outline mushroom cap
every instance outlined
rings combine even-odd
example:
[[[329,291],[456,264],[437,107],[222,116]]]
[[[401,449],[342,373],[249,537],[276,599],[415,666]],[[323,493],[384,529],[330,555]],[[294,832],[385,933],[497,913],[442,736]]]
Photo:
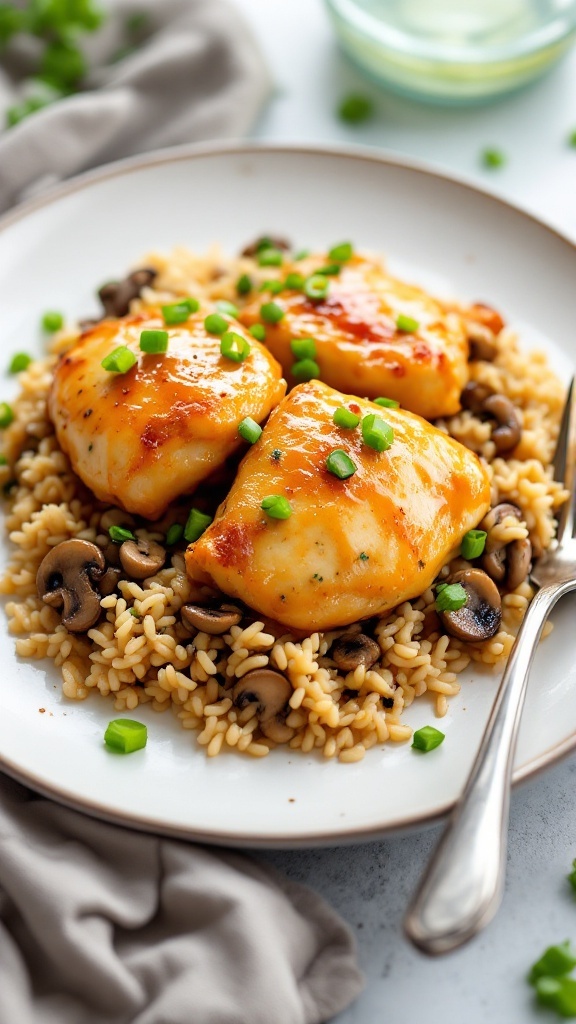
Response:
[[[517,446],[521,439],[522,431],[520,421],[516,409],[509,398],[501,394],[492,394],[483,403],[484,410],[495,418],[498,424],[496,428],[492,430],[491,437],[499,453],[510,451]]]
[[[143,579],[152,576],[162,568],[166,560],[166,550],[155,541],[142,538],[136,541],[132,540],[124,541],[120,547],[119,555],[122,566],[126,572],[135,579]]]
[[[486,573],[479,569],[472,568],[460,571],[450,576],[446,582],[449,584],[460,583],[466,592],[468,602],[462,608],[452,611],[440,611],[439,615],[446,629],[451,635],[468,642],[485,640],[495,635],[500,627],[502,615],[500,594],[495,584]]]
[[[235,705],[241,709],[250,703],[257,703],[257,715],[261,724],[269,722],[284,711],[293,692],[293,688],[287,678],[279,672],[269,668],[253,669],[235,683],[232,695]]]
[[[230,605],[223,606],[219,609],[187,604],[181,607],[181,613],[185,623],[202,632],[212,635],[221,635],[228,632],[232,627],[240,623],[242,616],[241,611],[235,607]]]
[[[36,580],[39,596],[49,605],[62,609],[62,622],[70,632],[84,632],[96,622],[100,614],[100,595],[93,587],[104,574],[107,565],[102,551],[92,542],[77,537],[54,546],[44,558],[39,567]]]
[[[379,646],[376,642],[364,633],[347,633],[339,637],[333,644],[329,653],[332,659],[338,667],[345,671],[352,671],[361,666],[368,669],[377,661],[381,654]]]

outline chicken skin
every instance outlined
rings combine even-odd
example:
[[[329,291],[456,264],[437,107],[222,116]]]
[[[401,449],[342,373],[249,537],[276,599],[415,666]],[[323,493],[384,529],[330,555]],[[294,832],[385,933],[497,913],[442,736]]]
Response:
[[[296,382],[289,372],[295,361],[290,344],[293,339],[312,337],[315,341],[321,380],[336,388],[370,398],[385,396],[399,401],[402,406],[428,419],[451,415],[460,410],[460,394],[468,379],[468,343],[461,317],[421,289],[394,279],[378,260],[354,255],[342,267],[338,275],[324,277],[329,286],[325,299],[310,299],[300,290],[284,290],[275,295],[264,294],[246,305],[239,317],[248,327],[261,320],[261,306],[272,299],[283,313],[278,322],[266,325],[266,345],[281,364],[290,384]],[[329,261],[314,256],[287,269],[310,275]],[[402,329],[396,324],[400,323],[412,329]]]
[[[292,629],[310,631],[339,627],[391,609],[404,601],[422,594],[460,543],[464,533],[476,526],[490,506],[490,476],[476,455],[419,417],[402,409],[386,408],[338,392],[315,380],[295,387],[272,414],[262,434],[241,463],[235,482],[211,525],[186,552],[187,571],[193,579],[211,584]],[[361,426],[350,429],[335,426],[332,415],[341,405],[361,418],[374,413],[394,429],[390,449],[378,452],[364,441]],[[328,470],[326,459],[336,448],[344,451],[357,467],[352,476],[342,480]],[[264,499],[273,494],[288,500],[293,512],[285,519],[273,519],[260,508]]]
[[[49,411],[60,445],[70,458],[74,470],[99,499],[122,506],[125,510],[153,519],[158,518],[176,496],[190,492],[215,471],[242,442],[237,426],[246,415],[262,422],[287,390],[281,368],[270,353],[233,321],[229,328],[249,340],[250,352],[241,363],[221,355],[219,337],[206,332],[203,313],[195,314],[178,326],[166,327],[158,310],[119,319],[107,319],[85,333],[57,365],[49,398]],[[126,346],[138,359],[126,373],[109,372],[102,367],[102,360],[118,346]],[[146,354],[139,349],[142,329],[166,330],[170,338],[165,354]]]

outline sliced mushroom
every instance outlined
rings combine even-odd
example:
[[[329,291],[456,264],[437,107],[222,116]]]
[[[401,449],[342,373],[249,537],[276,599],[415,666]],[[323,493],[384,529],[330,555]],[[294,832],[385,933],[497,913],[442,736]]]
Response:
[[[493,390],[489,387],[476,381],[469,381],[465,386],[461,394],[461,402],[462,406],[476,414],[481,414],[484,410],[484,403],[488,397],[494,394]]]
[[[364,633],[349,633],[343,635],[334,642],[330,651],[330,656],[339,668],[346,672],[352,671],[361,666],[368,669],[377,661],[381,653],[378,644]]]
[[[450,584],[460,583],[466,592],[467,603],[458,610],[439,612],[440,619],[448,632],[459,639],[470,642],[484,641],[495,635],[500,627],[502,615],[500,594],[495,584],[486,573],[478,569],[471,569],[458,572],[450,576],[446,582]]]
[[[257,715],[262,733],[276,743],[288,742],[294,734],[294,730],[284,724],[289,708],[289,700],[293,692],[291,684],[281,673],[269,668],[263,668],[250,671],[236,683],[232,692],[234,704],[241,709],[252,703],[257,703]]]
[[[104,308],[105,316],[112,317],[121,317],[128,314],[131,302],[140,295],[143,288],[152,284],[158,272],[152,268],[141,268],[132,272],[123,280],[116,282],[108,282],[99,289],[98,295]]]
[[[496,419],[498,426],[492,430],[491,437],[499,453],[510,451],[517,446],[521,438],[521,427],[517,412],[509,398],[500,394],[493,394],[484,401],[484,411]]]
[[[241,253],[241,256],[252,257],[258,254],[262,248],[267,247],[286,251],[290,250],[291,246],[290,242],[281,237],[273,236],[260,236],[251,243],[245,246]]]
[[[532,558],[532,547],[529,537],[516,540],[507,546],[507,562],[506,585],[508,589],[515,590],[527,577],[530,571]]]
[[[505,322],[500,313],[484,303],[477,303],[470,307],[468,312],[471,320],[488,328],[493,334],[498,335],[505,325]]]
[[[152,576],[162,568],[166,560],[166,550],[155,541],[142,538],[136,541],[132,540],[124,541],[120,547],[119,552],[120,561],[125,571],[135,579],[143,579]]]
[[[485,516],[480,524],[479,528],[487,532],[486,550],[491,551],[496,545],[491,542],[490,534],[494,527],[500,524],[505,518],[512,517],[516,518],[518,521],[522,521],[523,517],[522,511],[514,504],[507,502],[501,502],[494,506]]]
[[[491,362],[495,360],[498,350],[493,333],[488,328],[481,325],[473,324],[469,324],[467,331],[469,346],[469,359],[472,361],[484,361]]]
[[[75,538],[60,543],[51,549],[40,565],[37,575],[37,587],[39,595],[45,603],[62,611],[62,622],[70,632],[85,632],[96,622],[100,614],[100,595],[95,588],[105,572],[106,564],[101,550],[94,544],[86,540]]]
[[[516,538],[506,544],[494,537],[494,528],[508,517],[513,517],[519,521],[523,520],[523,514],[518,507],[510,503],[499,503],[485,516],[480,525],[488,534],[481,567],[495,581],[513,591],[524,581],[529,573],[532,557],[532,546],[529,538]]]
[[[98,587],[101,596],[104,597],[110,595],[115,590],[122,575],[121,569],[114,567],[108,567],[99,582]]]
[[[212,635],[221,635],[228,632],[232,627],[240,623],[243,614],[235,606],[224,605],[219,608],[209,608],[191,604],[182,605],[181,613],[185,623],[202,632]]]

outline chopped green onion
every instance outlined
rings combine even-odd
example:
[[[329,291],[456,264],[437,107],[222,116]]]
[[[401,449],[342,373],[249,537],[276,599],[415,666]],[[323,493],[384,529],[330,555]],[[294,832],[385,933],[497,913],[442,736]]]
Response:
[[[342,480],[349,478],[356,473],[357,469],[356,465],[343,449],[334,449],[328,456],[326,460],[326,467],[331,474]]]
[[[271,279],[263,282],[259,290],[262,292],[268,291],[272,294],[279,294],[283,290],[284,286],[283,282],[277,279]]]
[[[271,247],[270,248],[266,248],[260,251],[258,257],[258,264],[261,266],[281,266],[283,261],[283,256],[281,251]]]
[[[399,330],[408,333],[413,333],[417,331],[420,325],[418,321],[413,318],[403,314],[399,314],[396,319],[396,325]]]
[[[297,252],[293,257],[293,261],[300,261],[306,259],[310,254],[310,249],[302,249]]]
[[[313,274],[305,280],[303,288],[304,293],[310,300],[320,300],[326,298],[328,292],[329,282],[322,274]]]
[[[15,374],[26,370],[32,361],[32,359],[27,353],[18,353],[13,356],[8,368],[10,373]]]
[[[204,325],[207,332],[218,335],[220,335],[229,329],[229,322],[220,315],[215,313],[207,315],[204,321]]]
[[[258,440],[262,433],[262,429],[256,421],[250,417],[246,417],[239,423],[238,430],[239,435],[245,440],[251,444],[253,444]]]
[[[261,509],[271,518],[282,520],[286,520],[292,515],[293,511],[289,501],[283,495],[268,495],[261,502]]]
[[[198,508],[191,508],[184,530],[184,538],[189,543],[195,542],[205,531],[212,521],[212,516],[202,513]]]
[[[137,362],[137,358],[131,350],[125,346],[119,346],[101,361],[101,366],[107,371],[122,374],[130,370]]]
[[[395,400],[389,398],[383,397],[378,397],[373,400],[373,403],[378,405],[382,407],[395,408],[399,408],[399,402]]]
[[[350,429],[357,427],[360,421],[360,417],[342,405],[336,409],[333,415],[333,423],[341,428]]]
[[[7,457],[4,454],[0,453],[0,466],[6,466],[8,463]]]
[[[574,859],[572,863],[572,870],[567,877],[573,889],[576,891],[576,859]]]
[[[331,263],[317,269],[314,273],[324,276],[336,276],[340,274],[342,268],[340,263]]]
[[[291,272],[286,277],[284,281],[284,286],[286,289],[299,291],[303,288],[305,279],[302,274],[295,272]]]
[[[251,349],[250,343],[241,335],[232,331],[228,331],[221,337],[220,347],[220,351],[223,356],[235,362],[240,363],[244,361],[250,353]]]
[[[318,364],[314,359],[306,358],[297,361],[292,365],[291,370],[292,375],[299,380],[306,381],[320,378],[320,368]]]
[[[573,129],[568,136],[567,141],[568,145],[572,147],[576,148],[576,129]]]
[[[482,530],[475,529],[467,532],[464,536],[462,541],[460,554],[464,559],[471,560],[477,558],[483,553],[485,547],[487,536],[487,532]]]
[[[566,1018],[576,1018],[576,979],[569,977],[550,977],[546,976],[539,979],[536,983],[536,993],[539,1003],[552,1009],[560,1016]]]
[[[344,242],[336,245],[329,250],[328,254],[329,260],[339,263],[345,262],[350,259],[353,254],[353,245],[349,242]]]
[[[169,336],[167,331],[161,330],[143,330],[140,335],[139,348],[144,352],[148,354],[162,354],[166,352],[168,348]]]
[[[506,162],[506,158],[503,152],[495,148],[485,148],[481,154],[481,161],[485,168],[492,169],[496,169],[502,167]]]
[[[166,535],[166,542],[167,546],[172,546],[178,542],[182,537],[184,533],[184,528],[181,524],[175,523],[168,528]]]
[[[338,115],[341,120],[349,124],[359,124],[369,119],[372,115],[374,111],[374,106],[370,98],[361,94],[349,94],[340,103],[338,110]]]
[[[370,414],[362,418],[362,434],[364,442],[370,447],[379,452],[385,451],[390,448],[394,440],[394,435],[393,428],[376,414]]]
[[[445,734],[431,726],[425,726],[418,730],[413,735],[413,740],[412,747],[427,753],[439,746],[445,738]]]
[[[285,316],[284,311],[276,302],[269,302],[264,304],[260,308],[260,314],[263,320],[264,320],[268,323],[273,324],[277,323]]]
[[[127,719],[118,719],[110,722],[107,727],[104,736],[105,745],[119,753],[128,754],[145,747],[147,742],[147,727],[142,723]]]
[[[220,313],[234,318],[238,318],[239,311],[236,305],[226,300],[219,300],[216,304],[216,308]]]
[[[245,295],[249,294],[252,289],[252,283],[251,279],[248,274],[244,273],[238,279],[236,283],[236,290],[238,295]]]
[[[453,584],[441,584],[436,587],[437,594],[435,604],[436,610],[441,611],[455,611],[466,605],[467,601],[467,595],[463,586],[459,583]]]
[[[566,974],[576,966],[576,949],[569,940],[565,941],[557,945],[548,947],[540,958],[535,962],[530,970],[528,977],[529,983],[534,984],[540,977],[549,976],[560,976]]]
[[[116,525],[112,525],[108,531],[111,540],[116,543],[123,543],[130,540],[134,541],[137,539],[134,534],[129,529]]]
[[[290,346],[292,353],[297,360],[300,360],[308,358],[313,359],[316,355],[316,343],[314,338],[310,337],[291,339]]]
[[[11,424],[14,419],[14,413],[10,405],[5,402],[0,402],[0,429],[5,429]]]
[[[174,303],[162,306],[161,310],[165,324],[170,325],[176,325],[185,322],[191,314],[197,312],[200,307],[200,303],[195,298],[185,298]]]
[[[266,332],[264,326],[261,324],[257,323],[248,328],[248,332],[257,340],[261,342],[265,342]]]
[[[64,318],[61,313],[54,311],[47,311],[42,317],[41,323],[43,330],[49,333],[53,333],[61,329],[64,323]]]

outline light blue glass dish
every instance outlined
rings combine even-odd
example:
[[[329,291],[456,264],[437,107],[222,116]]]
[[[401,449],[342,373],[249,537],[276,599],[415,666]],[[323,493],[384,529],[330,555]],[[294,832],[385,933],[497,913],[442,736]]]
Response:
[[[487,100],[516,90],[543,74],[561,57],[576,39],[576,0],[325,0],[343,51],[373,79],[401,93],[431,102],[450,104],[463,104]]]

